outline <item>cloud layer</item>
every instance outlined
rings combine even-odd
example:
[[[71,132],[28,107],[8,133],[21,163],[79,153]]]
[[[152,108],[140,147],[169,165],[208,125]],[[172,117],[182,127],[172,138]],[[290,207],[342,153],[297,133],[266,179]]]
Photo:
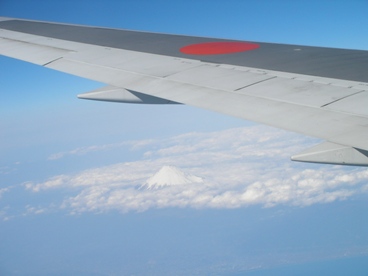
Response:
[[[86,154],[102,150],[115,150],[120,147],[128,147],[133,150],[138,149],[144,152],[141,160],[86,170],[73,175],[64,174],[52,177],[43,182],[28,182],[23,185],[27,190],[38,193],[45,193],[51,190],[62,189],[69,194],[58,204],[70,213],[93,212],[103,212],[117,209],[122,212],[135,211],[144,211],[150,208],[183,207],[198,208],[237,208],[257,204],[267,207],[283,204],[300,206],[344,200],[367,191],[368,172],[361,168],[296,163],[289,161],[289,156],[319,141],[262,126],[254,126],[207,133],[191,133],[160,140],[134,141],[126,143],[97,146],[74,150],[67,153],[55,155],[52,159],[61,158],[65,155],[76,154]],[[186,173],[195,175],[204,179],[204,183],[190,183],[149,190],[139,188],[164,165],[176,166]]]

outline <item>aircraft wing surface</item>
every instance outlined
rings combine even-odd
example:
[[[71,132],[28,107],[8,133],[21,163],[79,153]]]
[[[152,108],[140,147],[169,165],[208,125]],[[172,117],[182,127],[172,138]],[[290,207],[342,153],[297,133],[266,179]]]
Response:
[[[119,102],[155,104],[180,103],[199,107],[323,139],[325,142],[292,157],[293,160],[311,162],[368,166],[368,51],[238,41],[131,31],[16,19],[0,17],[0,54],[40,65],[49,68],[105,83],[106,87],[80,95],[79,98]]]

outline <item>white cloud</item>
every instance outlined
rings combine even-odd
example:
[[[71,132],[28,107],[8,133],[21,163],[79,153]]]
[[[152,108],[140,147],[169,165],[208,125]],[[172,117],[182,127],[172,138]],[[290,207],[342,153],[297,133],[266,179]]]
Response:
[[[155,143],[156,141],[152,139],[146,139],[148,140],[132,141],[125,141],[117,143],[113,143],[104,145],[94,145],[86,147],[81,147],[68,151],[51,154],[47,159],[50,160],[55,160],[63,158],[67,156],[76,156],[74,155],[80,156],[95,152],[106,151],[122,148],[126,147],[130,147],[131,150],[137,150]]]
[[[42,190],[46,190],[48,189],[62,187],[66,181],[67,182],[69,179],[69,177],[64,175],[58,175],[60,176],[55,176],[44,182],[43,183],[35,184],[31,182],[28,182],[24,183],[25,188],[29,190],[31,190],[35,192],[38,192]]]
[[[65,152],[61,152],[53,154],[48,157],[48,160],[55,160],[60,159],[66,156],[71,155],[84,155],[89,153],[92,152],[104,150],[107,150],[114,147],[114,146],[118,146],[115,144],[109,144],[111,145],[95,146],[83,147],[79,148],[69,151]]]
[[[257,204],[269,207],[281,204],[300,206],[344,200],[357,194],[367,191],[368,171],[361,168],[296,163],[289,161],[289,156],[319,141],[262,126],[238,128],[208,133],[190,133],[160,140],[131,141],[123,145],[145,151],[143,159],[133,162],[127,162],[84,171],[74,175],[59,175],[39,183],[29,182],[25,184],[26,189],[36,192],[44,192],[51,189],[69,189],[69,196],[64,199],[61,206],[73,213],[90,211],[101,212],[112,210],[129,211],[142,211],[152,208],[181,207],[204,208],[236,208]],[[155,190],[137,189],[164,165],[175,165],[186,173],[195,175],[204,179],[204,183],[196,183],[170,186]],[[112,146],[100,146],[92,149],[98,150],[115,149],[119,144]],[[92,148],[88,148],[83,152],[87,154]]]
[[[23,213],[24,216],[29,215],[37,215],[42,214],[48,211],[47,210],[46,208],[38,208],[30,205],[26,205],[25,209],[27,210]]]
[[[8,206],[6,206],[1,209],[0,210],[0,219],[4,220],[2,221],[7,221],[11,219],[13,217],[8,215],[8,210],[11,208]]]
[[[0,191],[0,199],[1,199],[4,193],[9,192],[12,187],[7,187],[5,188],[1,188]]]

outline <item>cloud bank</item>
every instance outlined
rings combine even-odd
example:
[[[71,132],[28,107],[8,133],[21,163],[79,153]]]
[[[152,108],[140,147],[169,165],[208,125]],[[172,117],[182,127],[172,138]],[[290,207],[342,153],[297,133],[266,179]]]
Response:
[[[264,126],[254,126],[207,133],[190,133],[160,140],[135,141],[103,146],[97,146],[71,151],[67,154],[89,154],[87,149],[100,150],[114,149],[122,147],[138,148],[144,152],[141,160],[127,162],[86,170],[73,175],[65,174],[52,177],[43,182],[28,182],[24,184],[26,190],[38,193],[46,193],[51,190],[64,190],[68,195],[59,203],[59,207],[73,214],[85,212],[102,212],[117,210],[122,212],[143,211],[153,208],[182,207],[197,208],[238,208],[258,204],[267,207],[278,205],[307,206],[312,204],[333,202],[339,200],[344,200],[368,191],[368,170],[360,168],[296,163],[289,161],[289,156],[319,141]],[[176,166],[186,173],[194,175],[203,179],[202,183],[187,183],[180,185],[168,186],[158,189],[138,189],[164,165]]]

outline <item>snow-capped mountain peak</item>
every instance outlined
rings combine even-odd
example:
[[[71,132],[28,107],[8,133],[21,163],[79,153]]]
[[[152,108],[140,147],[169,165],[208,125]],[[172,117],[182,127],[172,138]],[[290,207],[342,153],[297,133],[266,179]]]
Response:
[[[161,188],[167,186],[181,185],[185,184],[194,183],[199,183],[203,182],[203,179],[199,177],[185,173],[176,167],[172,166],[163,166],[156,174],[149,178],[146,182],[142,187],[148,189],[154,189]]]

